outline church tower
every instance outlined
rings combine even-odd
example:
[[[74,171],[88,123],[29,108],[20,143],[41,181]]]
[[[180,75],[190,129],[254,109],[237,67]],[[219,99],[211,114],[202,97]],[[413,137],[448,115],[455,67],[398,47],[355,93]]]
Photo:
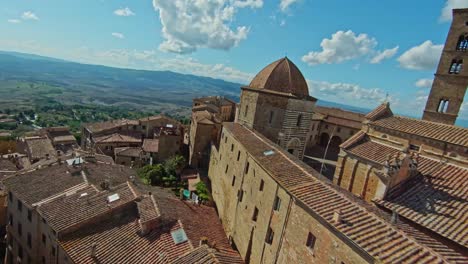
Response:
[[[257,74],[248,86],[242,87],[238,117],[238,122],[249,128],[257,131],[295,156],[302,159],[315,104],[317,100],[309,95],[307,82],[295,64],[285,57],[270,64]]]
[[[468,26],[468,9],[453,9],[453,19],[446,41],[439,63],[435,77],[429,97],[427,101],[423,116],[424,120],[443,123],[453,125],[456,120],[461,107],[468,84]]]

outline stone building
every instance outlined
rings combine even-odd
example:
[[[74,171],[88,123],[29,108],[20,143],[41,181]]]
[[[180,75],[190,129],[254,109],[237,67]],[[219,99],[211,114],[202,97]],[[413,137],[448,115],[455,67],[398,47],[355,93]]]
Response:
[[[82,130],[82,149],[87,150],[92,149],[97,153],[115,157],[117,148],[138,148],[142,149],[145,140],[151,140],[152,144],[147,143],[146,146],[151,146],[150,152],[141,154],[142,160],[135,163],[143,164],[152,158],[154,162],[158,162],[163,161],[177,154],[180,154],[183,146],[184,132],[184,127],[177,121],[162,115],[140,118],[139,120],[128,120],[124,119],[83,125]],[[128,159],[133,157],[125,157],[121,156],[119,164],[123,162],[127,164]],[[157,140],[157,143],[152,142]]]
[[[321,158],[324,156],[326,147],[328,146],[326,158],[327,159],[336,161],[338,159],[339,145],[361,130],[362,124],[365,114],[345,110],[331,107],[315,106],[314,112],[310,126],[306,148],[306,153],[311,156]]]
[[[423,118],[425,120],[454,125],[456,120],[465,96],[466,90],[468,86],[468,67],[465,66],[468,61],[467,49],[468,51],[468,8],[466,9],[453,9],[453,19],[440,60],[430,94],[424,111]]]
[[[8,193],[8,217],[6,263],[180,263],[187,264],[202,260],[213,263],[243,263],[239,254],[232,249],[213,208],[201,205],[197,206],[179,199],[169,192],[159,189],[154,192],[150,192],[137,181],[135,171],[123,166],[86,162],[72,165],[68,162],[57,164],[7,178],[4,182]]]
[[[405,219],[395,220],[396,216],[374,207],[355,197],[350,193],[335,186],[314,170],[258,132],[237,123],[224,124],[219,148],[213,145],[209,172],[214,200],[225,231],[246,262],[255,263],[430,263],[468,261],[468,257],[461,248],[429,234],[422,228],[412,225]]]
[[[189,140],[189,163],[194,167],[203,168],[207,168],[209,163],[211,144],[219,141],[219,137],[222,125],[222,122],[230,122],[234,121],[236,109],[236,103],[224,97],[214,96],[193,99],[191,122]]]
[[[393,210],[402,217],[428,230],[447,239],[446,244],[453,244],[466,250],[468,243],[468,225],[464,218],[468,209],[468,195],[465,190],[468,177],[468,129],[439,123],[398,116],[393,114],[388,103],[384,103],[368,114],[364,123],[363,129],[342,145],[338,164],[333,181],[342,188],[367,201],[383,207],[389,211]]]
[[[296,66],[289,59],[285,57],[268,65],[255,76],[249,85],[241,88],[240,104],[238,116],[239,123],[257,131],[301,159],[303,155],[311,122],[316,99],[310,96],[307,84],[302,74]]]
[[[399,213],[386,210],[395,205],[386,205],[382,200],[382,206],[378,208],[358,198],[349,191],[340,188],[305,164],[292,152],[270,139],[274,134],[265,133],[263,127],[258,125],[260,132],[247,120],[257,115],[249,109],[266,109],[262,105],[265,101],[248,98],[243,90],[238,123],[224,123],[219,144],[213,144],[208,175],[211,182],[213,198],[225,230],[230,239],[246,262],[255,263],[435,263],[444,262],[455,263],[468,261],[465,247],[445,238],[451,235],[464,242],[466,229],[462,220],[450,230],[446,230],[446,237],[441,237],[443,224],[431,223],[438,226],[439,233],[415,222],[418,216],[398,219],[398,215],[406,213],[403,208]],[[366,116],[367,120],[388,115],[392,112],[383,106]],[[289,77],[286,73],[273,79],[280,84],[289,82]],[[350,138],[345,144],[362,136],[363,132],[359,131]],[[460,220],[463,214],[453,214],[440,220],[446,220],[451,217]],[[463,193],[463,188],[453,186],[455,193]],[[406,164],[410,164],[414,156],[409,156]],[[272,83],[270,87],[283,87]],[[281,113],[287,110],[274,109]],[[428,128],[425,133],[434,133]],[[290,108],[287,103],[281,107]],[[272,101],[267,101],[267,108]],[[248,113],[243,117],[243,110]],[[377,153],[371,152],[371,156]]]

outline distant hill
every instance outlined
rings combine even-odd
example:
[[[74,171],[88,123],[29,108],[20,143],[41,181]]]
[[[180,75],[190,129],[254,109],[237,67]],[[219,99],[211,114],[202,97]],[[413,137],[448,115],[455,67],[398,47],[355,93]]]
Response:
[[[2,95],[0,101],[15,107],[19,100],[33,101],[40,97],[54,98],[64,104],[87,104],[91,103],[98,104],[163,110],[165,111],[190,106],[192,98],[209,95],[222,95],[235,100],[239,99],[240,84],[225,81],[211,78],[165,71],[151,71],[115,68],[103,66],[75,63],[41,56],[12,52],[0,52],[0,91]]]

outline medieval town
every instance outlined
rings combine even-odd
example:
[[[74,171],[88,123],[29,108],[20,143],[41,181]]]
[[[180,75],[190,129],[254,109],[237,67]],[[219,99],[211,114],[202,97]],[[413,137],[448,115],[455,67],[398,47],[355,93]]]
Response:
[[[346,263],[468,263],[468,128],[455,125],[468,85],[468,68],[461,65],[468,60],[468,9],[453,9],[453,18],[424,111],[419,119],[396,115],[390,101],[377,102],[373,110],[365,114],[332,107],[319,106],[299,68],[286,55],[265,65],[246,86],[240,87],[240,102],[216,95],[194,98],[189,124],[163,114],[133,119],[119,119],[102,122],[81,124],[81,137],[78,141],[68,127],[46,127],[16,139],[16,148],[0,158],[1,195],[0,222],[5,263]]]

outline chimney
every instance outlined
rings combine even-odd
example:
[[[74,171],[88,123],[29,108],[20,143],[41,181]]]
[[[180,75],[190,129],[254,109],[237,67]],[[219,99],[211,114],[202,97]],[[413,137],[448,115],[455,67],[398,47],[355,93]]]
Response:
[[[200,239],[199,246],[206,245],[208,245],[208,238],[206,237],[201,237]]]
[[[337,224],[341,224],[342,222],[342,214],[341,210],[335,210],[333,214],[333,219],[332,217],[333,222]]]
[[[391,222],[392,224],[396,224],[398,221],[398,212],[397,214],[396,209],[393,209],[392,211]]]
[[[91,245],[90,250],[90,256],[93,258],[97,257],[96,256],[96,251],[97,245],[94,241]]]

